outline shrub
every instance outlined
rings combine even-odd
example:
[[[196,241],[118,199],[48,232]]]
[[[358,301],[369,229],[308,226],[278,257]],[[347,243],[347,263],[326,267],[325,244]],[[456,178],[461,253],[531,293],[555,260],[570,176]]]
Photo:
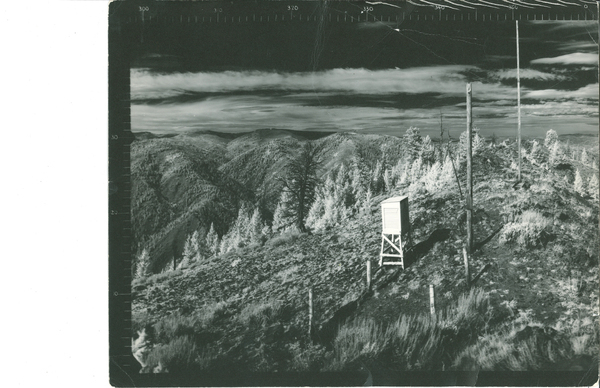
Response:
[[[259,302],[250,304],[243,308],[237,318],[239,322],[247,326],[251,324],[264,325],[278,320],[284,318],[289,309],[280,301],[276,300],[270,300],[263,302]]]
[[[298,230],[292,227],[286,231],[268,241],[267,244],[272,247],[275,247],[283,245],[288,245],[294,243],[301,234]]]
[[[477,343],[470,346],[458,354],[453,364],[453,369],[461,370],[478,368],[485,370],[512,370],[516,371],[537,370],[556,370],[578,368],[587,369],[597,364],[598,335],[596,329],[593,333],[581,334],[577,320],[563,331],[558,331],[553,328],[534,325],[503,332],[484,335]]]
[[[350,363],[376,360],[388,363],[390,367],[400,370],[441,370],[445,365],[449,366],[453,358],[462,347],[466,346],[488,328],[488,324],[495,317],[484,291],[475,288],[470,293],[462,295],[455,305],[437,313],[433,319],[429,314],[419,315],[401,315],[397,321],[384,328],[382,325],[369,318],[356,319],[342,326],[334,341],[333,356],[326,368],[332,370],[341,370]]]
[[[147,360],[147,366],[144,371],[158,373],[175,373],[192,369],[207,369],[210,363],[211,358],[206,351],[201,352],[191,336],[182,336],[176,338],[168,343],[156,346],[150,353]]]
[[[175,338],[184,335],[192,335],[197,332],[208,327],[224,314],[227,309],[228,304],[224,302],[218,302],[206,305],[197,312],[191,315],[173,314],[161,319],[154,324],[154,329],[157,341],[163,343],[167,343]]]
[[[551,221],[543,216],[541,213],[531,210],[526,211],[514,222],[507,223],[502,230],[499,239],[500,243],[504,244],[509,243],[516,243],[521,246],[527,248],[542,245],[546,242],[550,235],[547,229],[551,226]]]

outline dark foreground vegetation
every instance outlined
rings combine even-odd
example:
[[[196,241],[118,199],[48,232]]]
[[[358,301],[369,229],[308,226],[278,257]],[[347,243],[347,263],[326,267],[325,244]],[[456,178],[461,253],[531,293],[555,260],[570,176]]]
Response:
[[[493,142],[476,135],[474,143],[474,222],[475,250],[470,259],[473,284],[466,284],[462,252],[465,237],[464,181],[464,134],[457,142],[431,141],[412,128],[401,138],[372,135],[335,134],[307,139],[298,134],[282,131],[261,131],[237,137],[208,133],[139,140],[132,144],[133,219],[137,253],[133,285],[134,352],[144,372],[227,371],[360,371],[375,376],[380,372],[431,370],[523,370],[594,370],[598,364],[599,333],[598,324],[598,168],[597,137],[569,143],[549,131],[545,139],[524,141],[523,180],[516,184],[516,150],[514,141]],[[384,198],[408,194],[414,243],[407,269],[385,268],[376,271],[372,293],[365,292],[365,262],[371,259],[375,269],[380,247],[381,222],[379,204]],[[314,294],[314,328],[309,336],[308,289]],[[436,289],[436,312],[433,317],[429,312],[429,285]],[[309,153],[314,151],[314,169],[298,170]],[[299,177],[306,171],[306,186],[301,190]]]

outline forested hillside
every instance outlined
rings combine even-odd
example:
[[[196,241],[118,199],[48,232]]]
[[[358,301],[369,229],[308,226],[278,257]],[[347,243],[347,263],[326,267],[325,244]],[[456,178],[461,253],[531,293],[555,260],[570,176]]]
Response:
[[[589,368],[598,362],[598,141],[596,137],[560,139],[551,129],[544,138],[523,141],[523,180],[516,184],[517,154],[514,140],[485,139],[476,132],[473,141],[475,251],[471,258],[473,285],[466,284],[462,254],[465,238],[465,133],[453,141],[426,138],[414,127],[397,137],[346,133],[308,135],[277,130],[266,130],[239,136],[203,133],[165,138],[143,138],[132,143],[133,214],[136,248],[133,315],[136,330],[134,348],[145,372],[173,372],[189,370],[305,371],[360,370],[520,370]],[[408,195],[414,245],[409,251],[407,268],[376,268],[381,241],[380,201],[397,195]],[[309,288],[314,294],[315,330],[308,335],[307,300]],[[372,293],[365,292],[365,261],[371,260],[376,271]],[[429,285],[436,286],[436,317],[429,316]]]

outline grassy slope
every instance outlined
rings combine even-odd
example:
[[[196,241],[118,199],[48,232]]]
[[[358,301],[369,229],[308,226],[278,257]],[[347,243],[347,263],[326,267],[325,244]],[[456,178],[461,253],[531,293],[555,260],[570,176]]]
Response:
[[[356,297],[364,288],[364,265],[366,258],[377,259],[380,228],[378,203],[386,197],[408,192],[405,186],[396,190],[374,199],[371,218],[352,221],[338,229],[312,235],[283,235],[270,240],[263,246],[249,247],[193,265],[189,268],[157,275],[134,283],[134,320],[139,327],[152,322],[163,347],[162,359],[173,370],[182,364],[168,355],[169,346],[194,355],[193,366],[211,369],[229,366],[247,370],[327,369],[352,368],[359,359],[375,370],[388,355],[389,348],[352,355],[339,334],[336,348],[330,351],[309,344],[307,336],[307,289],[312,286],[315,296],[315,317],[321,321],[346,302]],[[505,320],[476,326],[476,334],[490,343],[510,342],[519,329],[534,322],[560,329],[578,322],[577,338],[587,335],[595,341],[592,314],[598,310],[598,273],[593,261],[598,255],[597,205],[572,193],[572,185],[526,162],[524,166],[524,180],[528,185],[513,188],[514,173],[508,163],[515,150],[497,149],[477,158],[474,174],[475,242],[490,240],[471,257],[473,277],[488,263],[491,267],[476,284],[498,312],[502,310]],[[455,186],[437,193],[416,192],[410,199],[414,242],[424,241],[435,229],[450,228],[449,238],[432,246],[427,253],[390,283],[376,291],[374,296],[361,306],[354,316],[380,324],[379,330],[389,330],[401,316],[428,315],[428,284],[435,285],[438,311],[455,305],[460,295],[466,291],[462,253],[464,233],[461,220],[463,206]],[[537,247],[500,244],[497,230],[526,210],[537,210],[551,221],[549,236]],[[455,367],[466,368],[481,351],[477,342],[464,340],[449,347],[455,352]],[[493,351],[498,360],[482,360],[484,368],[510,368],[509,356]],[[597,343],[584,342],[579,351],[587,354]],[[403,364],[405,368],[418,368],[423,365]],[[426,366],[437,368],[442,364],[434,363]]]

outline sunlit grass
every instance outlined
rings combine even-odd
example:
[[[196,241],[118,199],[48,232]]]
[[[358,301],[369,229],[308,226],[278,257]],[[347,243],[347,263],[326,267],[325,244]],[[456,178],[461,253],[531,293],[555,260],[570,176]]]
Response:
[[[327,368],[331,370],[340,370],[352,362],[379,358],[385,353],[389,363],[388,367],[399,370],[440,370],[450,365],[451,355],[458,351],[458,343],[466,345],[486,329],[489,322],[493,317],[493,311],[484,292],[478,289],[460,296],[456,304],[432,316],[428,314],[416,315],[400,315],[396,321],[385,327],[369,318],[362,318],[351,321],[341,327],[334,341],[334,355]]]

